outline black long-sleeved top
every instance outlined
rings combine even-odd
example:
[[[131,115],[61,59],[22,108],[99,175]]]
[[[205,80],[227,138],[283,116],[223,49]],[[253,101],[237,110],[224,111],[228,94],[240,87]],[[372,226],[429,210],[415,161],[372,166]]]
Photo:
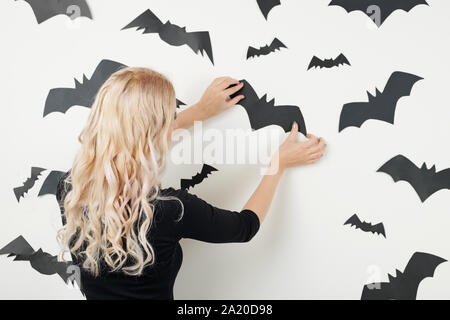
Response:
[[[189,238],[212,243],[247,242],[256,234],[260,226],[259,219],[255,213],[249,210],[244,210],[240,212],[230,211],[217,208],[183,190],[169,189],[160,190],[162,196],[173,196],[177,198],[183,203],[184,211],[180,221],[181,205],[177,200],[156,200],[153,222],[147,237],[154,250],[155,256],[155,264],[146,267],[142,275],[138,276],[130,276],[120,272],[110,272],[105,269],[99,275],[95,277],[81,267],[82,261],[76,256],[72,255],[73,263],[80,267],[82,291],[88,299],[173,299],[173,288],[175,280],[182,263],[182,251],[179,241],[183,238]],[[58,185],[56,196],[61,209],[63,224],[65,221],[63,203],[65,196],[71,189],[71,185],[63,182],[70,173],[70,169],[61,179]]]

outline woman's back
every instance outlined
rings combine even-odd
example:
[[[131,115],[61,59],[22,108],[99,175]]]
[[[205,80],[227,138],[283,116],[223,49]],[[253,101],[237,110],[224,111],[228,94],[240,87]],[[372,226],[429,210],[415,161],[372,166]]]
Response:
[[[152,265],[147,266],[141,276],[131,276],[120,271],[110,272],[106,264],[100,262],[101,266],[99,276],[94,276],[82,268],[82,259],[72,254],[73,263],[80,267],[82,291],[88,299],[173,299],[173,288],[175,280],[182,263],[182,250],[178,240],[188,238],[214,243],[243,242],[249,241],[259,229],[259,220],[256,214],[248,209],[241,212],[230,211],[217,208],[183,190],[176,190],[171,188],[161,190],[160,195],[166,197],[175,197],[183,203],[183,208],[178,200],[155,200],[154,205],[154,217],[147,238],[153,248],[155,261]],[[57,190],[57,199],[60,205],[63,223],[65,222],[63,202],[66,195],[71,189],[71,185],[64,180],[70,175],[70,170],[60,180]]]

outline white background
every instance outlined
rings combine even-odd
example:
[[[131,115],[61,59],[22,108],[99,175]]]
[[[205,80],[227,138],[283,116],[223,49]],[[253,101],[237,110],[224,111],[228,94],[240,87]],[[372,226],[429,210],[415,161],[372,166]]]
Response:
[[[250,243],[219,245],[183,239],[184,261],[175,285],[175,299],[304,299],[359,299],[364,283],[378,279],[371,277],[370,266],[379,267],[379,280],[387,280],[387,274],[403,269],[414,251],[422,251],[450,259],[450,190],[439,191],[422,204],[410,185],[405,182],[394,183],[389,176],[375,171],[396,154],[403,154],[419,165],[425,161],[439,170],[450,167],[450,116],[449,93],[450,49],[448,43],[450,28],[450,2],[441,0],[428,0],[430,6],[418,6],[409,13],[395,11],[378,30],[363,12],[348,13],[341,7],[328,7],[329,0],[286,0],[272,10],[266,22],[254,0],[88,1],[95,19],[80,18],[73,22],[63,14],[38,25],[30,6],[24,1],[0,2],[1,55],[3,64],[0,91],[0,136],[2,149],[0,194],[2,204],[0,242],[1,247],[22,234],[36,250],[41,247],[48,252],[57,253],[56,231],[60,226],[59,209],[53,196],[38,198],[37,194],[47,172],[31,191],[18,204],[12,190],[26,180],[33,165],[62,171],[70,168],[78,146],[77,137],[89,115],[89,109],[75,106],[65,114],[55,113],[42,117],[46,97],[50,89],[56,87],[72,87],[74,77],[81,80],[84,72],[89,78],[101,59],[111,59],[128,65],[154,68],[168,76],[175,85],[178,98],[189,104],[196,103],[205,88],[215,77],[225,75],[248,80],[258,93],[275,97],[278,104],[292,104],[300,106],[310,132],[324,137],[328,143],[328,150],[321,164],[289,170],[283,177],[270,211],[259,232]],[[409,72],[425,78],[414,86],[411,96],[399,100],[394,126],[380,121],[367,121],[361,129],[349,128],[338,134],[339,114],[344,103],[367,100],[366,91],[382,90],[393,71]],[[33,270],[27,262],[14,262],[2,255],[0,259],[0,299],[83,299],[78,290],[68,288],[58,276],[44,276]],[[192,191],[216,206],[239,211],[260,180],[259,167],[250,165],[216,165],[219,170]],[[167,20],[193,31],[208,30],[211,36],[216,66],[185,47],[173,47],[161,41],[157,35],[144,35],[133,30],[119,31],[148,7],[163,21]],[[418,293],[418,299],[450,298],[450,263],[444,263],[436,269],[435,277],[423,280]],[[205,128],[249,128],[248,118],[242,107],[238,107],[203,124]],[[354,213],[373,223],[384,222],[387,239],[342,225]],[[305,71],[313,55],[323,58],[335,57],[342,51],[353,65],[339,68]],[[200,164],[177,166],[169,164],[163,185],[178,187],[180,177],[189,177],[202,168]],[[245,61],[248,45],[259,47],[271,42],[277,36],[288,48],[270,55]]]

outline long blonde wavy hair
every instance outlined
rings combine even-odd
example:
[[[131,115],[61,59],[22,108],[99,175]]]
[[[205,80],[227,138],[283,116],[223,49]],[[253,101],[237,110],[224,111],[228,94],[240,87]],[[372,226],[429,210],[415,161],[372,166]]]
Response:
[[[113,74],[103,85],[96,96],[87,124],[78,139],[82,146],[75,158],[70,174],[66,180],[73,186],[64,201],[64,211],[66,223],[58,233],[63,255],[70,246],[70,252],[83,258],[82,268],[97,276],[103,261],[114,271],[120,270],[129,275],[140,275],[146,265],[154,264],[154,250],[146,238],[152,223],[154,211],[152,200],[158,198],[160,176],[165,167],[169,144],[168,137],[171,131],[176,111],[176,101],[174,89],[170,81],[162,75],[152,70],[144,68],[124,68]]]

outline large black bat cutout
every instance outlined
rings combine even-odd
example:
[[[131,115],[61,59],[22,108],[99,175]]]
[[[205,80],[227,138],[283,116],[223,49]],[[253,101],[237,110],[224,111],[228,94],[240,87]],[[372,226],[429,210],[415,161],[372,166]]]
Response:
[[[436,269],[440,264],[447,261],[440,257],[430,254],[416,251],[410,259],[403,273],[396,269],[396,277],[388,274],[389,282],[376,283],[366,284],[363,289],[361,300],[416,300],[418,289],[421,281],[428,277],[433,277]]]
[[[40,175],[42,171],[45,171],[45,169],[37,167],[32,167],[31,170],[31,176],[24,182],[22,186],[14,188],[14,193],[18,202],[19,202],[21,197],[22,197],[33,187],[35,183],[39,178]]]
[[[25,0],[31,7],[38,23],[39,24],[55,16],[62,14],[66,15],[72,19],[75,19],[82,16],[87,18],[92,19],[92,15],[89,7],[86,0]]]
[[[95,99],[96,94],[107,79],[114,73],[122,68],[126,67],[126,65],[110,60],[102,60],[96,68],[90,80],[84,74],[82,84],[75,79],[75,88],[57,88],[51,89],[47,97],[43,117],[53,112],[57,112],[66,113],[72,106],[82,106],[90,108]]]
[[[370,223],[363,221],[361,221],[357,215],[358,214],[355,214],[347,220],[344,224],[345,225],[355,226],[356,229],[359,229],[365,232],[369,232],[383,235],[386,239],[386,237],[385,229],[383,223],[380,223],[373,225]]]
[[[281,4],[280,0],[257,0],[257,3],[260,9],[266,20],[268,19],[268,15],[271,10],[276,6],[280,5]]]
[[[247,54],[247,60],[250,58],[254,57],[258,57],[261,55],[267,55],[271,53],[281,49],[282,48],[287,48],[279,39],[275,38],[274,39],[270,45],[263,46],[258,49],[255,48],[250,46],[248,49]]]
[[[345,64],[350,66],[350,63],[346,57],[341,53],[337,58],[333,59],[325,59],[323,60],[315,56],[312,59],[308,67],[308,71],[309,70],[314,67],[315,68],[319,67],[320,68],[328,68],[337,67]]]
[[[380,15],[379,20],[373,19],[374,23],[379,27],[383,24],[386,19],[396,10],[403,10],[408,12],[415,7],[419,5],[429,5],[425,0],[333,0],[328,6],[339,6],[343,8],[348,12],[357,11],[361,11],[371,18],[373,17],[374,11]]]
[[[230,99],[242,94],[246,97],[239,102],[239,103],[247,112],[250,121],[251,129],[256,130],[272,125],[277,125],[283,128],[285,132],[289,132],[292,128],[293,121],[297,122],[299,127],[299,131],[306,135],[307,133],[305,122],[299,107],[295,106],[275,106],[275,98],[268,102],[266,94],[260,99],[250,84],[245,80],[239,80],[244,84],[243,88],[231,96]]]
[[[209,165],[205,164],[204,164],[200,173],[197,174],[190,179],[181,179],[180,183],[181,185],[181,189],[188,190],[189,188],[199,184],[205,179],[206,179],[208,175],[215,171],[219,171],[217,169]]]
[[[0,255],[8,255],[8,257],[14,257],[14,261],[29,261],[31,267],[40,273],[46,275],[58,274],[62,278],[65,283],[77,281],[78,286],[81,290],[81,285],[79,277],[73,277],[77,267],[71,262],[61,262],[57,260],[57,256],[53,256],[40,249],[36,252],[27,241],[21,235],[0,250]]]
[[[214,63],[211,42],[209,32],[205,31],[199,32],[187,32],[185,27],[180,27],[169,22],[163,23],[152,11],[148,9],[121,30],[132,28],[137,28],[137,30],[144,30],[143,33],[157,33],[163,41],[173,46],[177,46],[188,45],[196,54],[206,52],[213,65]]]
[[[403,180],[409,183],[415,190],[422,202],[424,202],[433,194],[443,189],[450,189],[450,168],[437,172],[435,166],[429,169],[428,170],[427,166],[424,162],[421,168],[418,167],[406,157],[402,155],[397,155],[377,170],[377,172],[382,172],[388,174],[396,182]]]
[[[413,87],[417,81],[424,79],[412,74],[401,72],[394,72],[390,77],[382,93],[377,88],[375,97],[368,92],[368,102],[360,102],[350,103],[343,106],[340,117],[339,132],[350,126],[359,127],[366,121],[370,119],[378,120],[394,124],[395,114],[397,104],[400,98],[410,95]]]

